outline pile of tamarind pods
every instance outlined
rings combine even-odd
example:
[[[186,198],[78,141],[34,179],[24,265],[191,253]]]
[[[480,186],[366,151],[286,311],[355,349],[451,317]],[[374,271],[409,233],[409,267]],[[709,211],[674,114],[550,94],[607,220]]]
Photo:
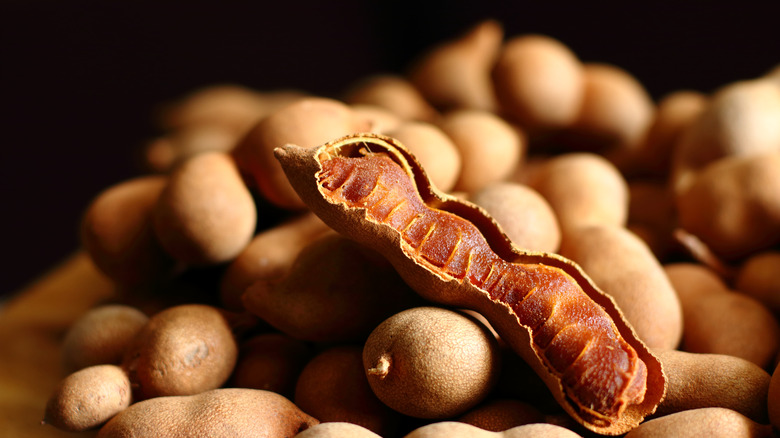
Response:
[[[654,102],[637,78],[618,66],[582,61],[564,43],[543,35],[505,35],[500,22],[486,21],[426,52],[405,74],[378,74],[360,81],[340,96],[323,97],[296,90],[259,91],[233,85],[214,85],[168,104],[159,121],[166,133],[144,149],[149,172],[103,190],[84,210],[80,240],[97,268],[115,283],[117,300],[92,309],[73,325],[63,341],[63,378],[45,408],[45,424],[71,432],[98,430],[97,436],[505,437],[667,436],[768,437],[780,430],[780,373],[775,372],[780,351],[780,262],[780,67],[757,78],[739,78],[709,93],[681,89]],[[522,271],[517,278],[542,278],[514,301],[489,296],[488,282],[508,296],[520,290],[511,274],[489,282],[500,263]],[[606,338],[603,350],[625,349],[625,356],[594,357],[599,368],[578,368],[544,352],[572,350],[575,365]],[[480,231],[462,275],[450,267],[468,240],[447,230],[469,232]],[[386,224],[415,202],[414,218],[397,227]],[[551,339],[541,340],[552,315],[564,315]],[[476,252],[496,262],[478,279]],[[545,300],[523,314],[518,308],[543,294]],[[430,222],[417,239],[412,223]],[[591,336],[584,319],[605,329]],[[598,385],[608,367],[618,377]],[[584,347],[566,343],[586,335]],[[377,213],[395,196],[392,211]],[[382,199],[367,201],[381,187]]]

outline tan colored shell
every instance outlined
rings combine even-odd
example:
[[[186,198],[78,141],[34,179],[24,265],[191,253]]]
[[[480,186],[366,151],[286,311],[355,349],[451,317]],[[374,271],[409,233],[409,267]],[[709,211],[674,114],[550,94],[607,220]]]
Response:
[[[457,311],[431,306],[424,306],[405,310],[393,315],[377,326],[367,339],[363,348],[362,365],[371,388],[381,401],[402,414],[418,418],[437,419],[449,418],[463,413],[485,399],[493,388],[499,376],[500,366],[500,355],[497,341],[490,331],[476,319]]]
[[[403,438],[438,438],[442,437],[455,438],[582,438],[579,434],[563,427],[551,424],[541,423],[530,424],[518,426],[501,432],[493,432],[481,429],[475,426],[469,424],[453,421],[445,421],[441,422],[433,423],[417,428]]]
[[[386,260],[370,248],[331,231],[314,240],[300,252],[287,273],[280,278],[260,279],[247,288],[242,298],[245,309],[277,329],[297,339],[315,342],[351,342],[365,339],[374,327],[390,315],[407,307],[419,299]]]
[[[356,424],[345,422],[326,422],[311,427],[295,435],[295,438],[382,438],[381,436],[363,427]]]
[[[690,90],[679,90],[663,96],[657,103],[652,122],[649,127],[644,138],[635,150],[621,161],[619,165],[624,174],[632,176],[668,177],[670,170],[672,158],[677,142],[688,126],[694,122],[707,105],[707,96],[701,92]]]
[[[369,77],[356,84],[345,96],[344,101],[352,106],[359,105],[375,105],[390,111],[402,120],[410,120],[431,121],[438,115],[436,110],[425,99],[420,92],[409,80],[402,76],[387,74]]]
[[[780,149],[773,152],[743,156],[734,155],[720,159],[706,166],[693,177],[684,189],[677,192],[676,201],[680,226],[703,241],[716,255],[725,260],[731,261],[743,258],[757,251],[767,249],[780,242],[780,171]]]
[[[445,42],[434,48],[414,63],[409,74],[410,80],[433,105],[441,109],[470,108],[492,111],[496,109],[497,104],[490,74],[501,47],[504,33],[502,25],[494,20],[485,20],[475,25],[464,34],[452,40]]]
[[[583,100],[571,129],[573,134],[572,138],[576,148],[602,152],[610,156],[620,156],[628,151],[636,149],[639,145],[651,123],[655,110],[655,104],[641,82],[627,71],[611,64],[585,63],[583,67],[584,89]]]
[[[229,324],[222,312],[211,306],[196,304],[187,304],[172,307],[154,315],[136,337],[125,353],[122,367],[127,371],[134,388],[134,396],[138,400],[154,397],[172,395],[191,395],[220,387],[228,378],[233,370],[237,357],[238,348]]]
[[[569,260],[554,254],[526,252],[514,247],[497,225],[481,208],[442,193],[430,183],[424,170],[411,153],[395,139],[373,134],[354,134],[328,143],[316,148],[305,148],[289,145],[276,149],[275,153],[293,186],[313,211],[332,227],[358,241],[367,243],[387,257],[407,282],[426,299],[448,305],[469,308],[484,314],[504,340],[535,369],[564,409],[579,422],[597,432],[607,434],[620,434],[632,429],[653,411],[664,395],[666,382],[660,362],[638,338],[612,299],[597,288],[580,268]],[[364,209],[348,209],[344,204],[332,203],[322,194],[317,175],[321,168],[320,161],[340,151],[343,146],[346,150],[363,147],[388,153],[407,173],[416,184],[418,191],[427,204],[446,209],[474,224],[481,232],[495,253],[514,263],[535,263],[557,268],[567,273],[580,285],[587,296],[605,309],[621,335],[636,351],[648,370],[646,392],[643,402],[630,406],[610,426],[602,427],[589,423],[577,410],[565,395],[561,381],[547,369],[533,348],[529,329],[518,324],[517,317],[506,304],[490,300],[485,293],[468,282],[446,279],[405,252],[399,233],[386,225],[367,220]]]
[[[509,182],[497,182],[488,185],[470,195],[467,199],[486,210],[499,224],[516,246],[528,250],[546,252],[558,252],[561,240],[561,232],[559,222],[550,204],[535,190],[525,185]]]
[[[153,175],[139,177],[118,183],[106,189],[95,197],[86,210],[80,225],[80,234],[81,242],[97,267],[111,279],[121,284],[132,285],[144,284],[161,278],[172,269],[173,260],[163,249],[153,233],[152,218],[154,207],[169,179],[165,176]]]
[[[301,371],[313,354],[311,346],[306,342],[292,338],[281,333],[268,332],[259,334],[241,342],[239,346],[239,354],[237,362],[227,386],[267,390],[275,392],[289,398],[293,398],[296,382]]]
[[[680,299],[683,311],[683,336],[681,350],[697,353],[727,354],[748,360],[763,368],[770,367],[780,349],[780,324],[772,313],[762,304],[754,298],[728,289],[726,284],[711,270],[701,265],[685,263],[665,265],[665,270]]]
[[[101,438],[160,437],[194,438],[208,436],[230,436],[250,438],[290,437],[314,425],[319,424],[319,421],[303,412],[288,399],[270,391],[241,388],[221,388],[190,396],[173,396],[159,397],[135,403],[115,417],[101,428],[97,436]]]
[[[159,123],[165,130],[176,130],[192,126],[217,125],[228,127],[236,131],[242,131],[262,116],[268,105],[265,100],[269,99],[257,91],[235,84],[218,84],[198,89],[163,107],[160,112]],[[281,96],[282,92],[275,92]]]
[[[461,169],[454,187],[455,191],[473,192],[493,183],[507,179],[521,162],[526,151],[526,136],[520,129],[513,126],[494,113],[478,110],[454,110],[443,114],[437,124],[452,141],[457,148],[461,159]]]
[[[371,128],[370,121],[364,119],[352,111],[349,106],[338,100],[319,97],[306,97],[281,108],[265,117],[255,124],[239,142],[232,152],[240,169],[250,183],[258,188],[261,194],[274,205],[287,209],[302,209],[304,205],[287,181],[280,167],[273,157],[273,149],[287,143],[294,143],[304,147],[314,147],[331,138]]]
[[[257,220],[256,206],[252,196],[245,184],[232,157],[224,152],[205,152],[191,157],[180,164],[172,173],[152,213],[153,228],[158,239],[167,252],[180,262],[196,265],[216,264],[226,262],[237,256],[252,239]]]
[[[439,126],[426,122],[408,121],[391,130],[387,134],[402,141],[426,168],[431,179],[438,188],[444,191],[449,191],[454,189],[460,175],[463,162],[463,158],[458,148],[450,137]]]
[[[380,401],[372,391],[364,372],[361,347],[357,345],[338,345],[324,350],[312,358],[301,371],[296,386],[293,400],[298,407],[323,422],[349,422],[386,437],[395,435],[401,416]]]
[[[780,363],[775,368],[771,376],[768,392],[768,399],[767,404],[769,420],[770,422],[775,428],[780,429]]]
[[[603,224],[607,225],[624,226],[628,220],[629,196],[628,183],[615,166],[602,156],[592,153],[581,152],[557,155],[538,165],[528,177],[528,185],[537,191],[548,201],[555,212],[562,230],[582,226]]]
[[[130,382],[124,371],[116,365],[95,365],[77,371],[63,379],[54,390],[46,405],[44,422],[65,431],[74,432],[81,432],[98,427],[129,406],[131,402],[131,393]]]
[[[222,277],[220,284],[220,294],[221,304],[231,310],[238,310],[243,309],[240,297],[250,285],[256,281],[280,278],[286,273],[301,250],[314,239],[331,230],[316,215],[307,212],[302,214],[256,234],[243,250],[228,265]]]
[[[518,426],[526,424],[540,423],[544,421],[544,416],[541,411],[529,403],[513,399],[492,399],[476,407],[458,418],[458,421],[473,425],[489,431],[497,432],[506,430]]]
[[[116,304],[100,306],[92,309],[83,315],[71,325],[62,343],[62,355],[64,368],[70,372],[89,366],[103,364],[119,364],[122,360],[125,351],[133,339],[148,321],[147,315],[134,307]]]
[[[570,126],[576,118],[584,95],[584,80],[582,64],[576,56],[565,44],[551,37],[543,35],[528,34],[510,38],[503,46],[493,72],[494,87],[500,103],[502,112],[528,130],[534,132],[564,128]]]
[[[780,270],[780,251],[774,250],[768,250],[753,254],[744,261],[739,268],[734,280],[736,290],[747,295],[751,296],[764,304],[775,314],[780,314],[780,278],[777,274]]]
[[[665,400],[659,405],[657,413],[661,416],[689,409],[709,407],[720,407],[734,410],[759,423],[767,423],[767,398],[770,382],[770,375],[762,368],[750,361],[730,355],[720,354],[704,354],[692,353],[676,350],[668,350],[657,353],[666,371],[669,383]]]
[[[676,191],[687,189],[693,177],[709,163],[728,156],[749,156],[780,150],[780,124],[776,123],[780,115],[780,87],[769,79],[755,79],[730,83],[715,91],[699,115],[681,134],[672,156],[672,184]]]
[[[649,420],[627,434],[624,438],[666,438],[670,437],[683,438],[698,438],[702,437],[721,438],[769,438],[774,436],[771,425],[760,424],[735,411],[725,408],[711,407],[707,408],[692,409]]]

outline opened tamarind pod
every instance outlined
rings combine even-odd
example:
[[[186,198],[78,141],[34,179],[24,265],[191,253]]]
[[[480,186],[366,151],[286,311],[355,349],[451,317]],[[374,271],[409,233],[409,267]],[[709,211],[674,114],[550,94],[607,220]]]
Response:
[[[441,193],[430,181],[416,158],[397,139],[373,134],[356,133],[313,148],[304,148],[289,144],[276,149],[275,153],[292,185],[311,210],[337,231],[382,253],[393,265],[406,282],[424,298],[444,305],[462,307],[480,312],[514,351],[528,362],[541,377],[562,407],[579,423],[596,433],[617,435],[631,430],[654,410],[665,394],[666,379],[660,362],[639,339],[612,299],[600,290],[576,264],[556,254],[525,251],[514,246],[496,222],[483,210],[475,205]]]

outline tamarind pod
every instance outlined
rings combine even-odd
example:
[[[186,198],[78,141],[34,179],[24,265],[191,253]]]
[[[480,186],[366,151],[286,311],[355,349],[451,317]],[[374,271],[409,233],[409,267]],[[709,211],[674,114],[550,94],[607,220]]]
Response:
[[[666,380],[660,363],[638,338],[612,299],[597,288],[576,264],[558,255],[525,251],[514,246],[498,225],[484,210],[470,203],[442,194],[431,184],[419,163],[397,140],[379,135],[358,133],[309,150],[288,144],[274,151],[292,185],[306,204],[330,226],[346,236],[375,248],[390,260],[403,278],[424,298],[446,305],[468,308],[482,313],[516,352],[526,360],[544,380],[562,407],[576,420],[593,431],[604,434],[620,434],[632,429],[653,411],[665,394]]]

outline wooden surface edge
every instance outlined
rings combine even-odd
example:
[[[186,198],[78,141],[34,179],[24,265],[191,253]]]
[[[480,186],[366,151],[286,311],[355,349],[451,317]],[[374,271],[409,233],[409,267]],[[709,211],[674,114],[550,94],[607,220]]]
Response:
[[[61,365],[61,341],[66,331],[75,320],[93,306],[114,296],[114,285],[95,268],[86,253],[78,251],[4,302],[0,310],[0,429],[3,437],[82,437],[93,436],[94,432],[78,434],[63,432],[41,422],[49,395],[57,384],[65,375]]]

